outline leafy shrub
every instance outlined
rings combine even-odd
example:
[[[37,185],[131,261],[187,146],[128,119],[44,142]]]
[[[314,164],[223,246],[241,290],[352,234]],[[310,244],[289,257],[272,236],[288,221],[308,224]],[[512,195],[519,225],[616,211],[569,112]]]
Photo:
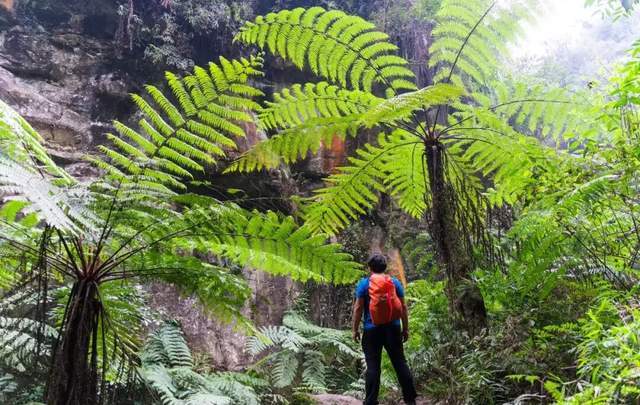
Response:
[[[577,357],[577,373],[578,379],[570,382],[564,382],[552,376],[545,382],[545,387],[559,404],[636,403],[640,397],[640,315],[640,303],[631,293],[625,296],[618,293],[603,295],[598,301],[575,326],[579,342],[575,350]]]
[[[282,326],[268,326],[260,329],[261,336],[252,337],[248,343],[248,352],[254,356],[264,356],[251,367],[265,373],[273,387],[284,393],[290,394],[296,390],[317,393],[323,393],[329,391],[344,391],[349,389],[351,383],[357,380],[359,375],[359,365],[363,356],[352,340],[348,332],[316,326],[297,313],[291,312],[285,315]]]
[[[226,372],[202,374],[194,370],[193,358],[178,324],[174,322],[167,322],[158,329],[149,339],[141,355],[142,365],[140,369],[141,376],[165,405],[174,405],[204,404],[219,405],[236,404],[257,405],[261,402],[257,390],[264,389],[267,385],[264,380],[248,375]]]

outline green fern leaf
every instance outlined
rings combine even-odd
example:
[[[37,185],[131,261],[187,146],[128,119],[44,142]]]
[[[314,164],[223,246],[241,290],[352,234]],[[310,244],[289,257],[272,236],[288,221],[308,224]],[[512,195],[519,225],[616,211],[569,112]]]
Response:
[[[256,45],[262,49],[267,48],[271,52],[292,62],[301,69],[306,65],[316,74],[332,82],[345,87],[349,84],[353,89],[371,92],[374,84],[381,84],[391,95],[402,89],[415,90],[414,75],[406,66],[407,61],[393,54],[398,48],[387,41],[388,35],[374,30],[374,25],[359,17],[349,15],[337,10],[325,10],[319,6],[306,9],[283,10],[279,12],[257,17],[255,21],[246,23],[235,38],[245,43]]]

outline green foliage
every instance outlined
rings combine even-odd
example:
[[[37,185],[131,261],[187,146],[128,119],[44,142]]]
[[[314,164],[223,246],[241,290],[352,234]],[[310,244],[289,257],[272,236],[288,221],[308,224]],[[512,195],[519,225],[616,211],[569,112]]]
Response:
[[[285,315],[282,326],[268,326],[260,329],[260,335],[250,338],[247,345],[248,352],[253,356],[264,356],[251,368],[265,371],[273,386],[279,390],[298,388],[309,392],[320,393],[332,390],[346,389],[351,381],[357,380],[357,363],[362,358],[347,332],[316,326],[300,315],[292,312]]]
[[[334,87],[325,83],[296,85],[275,96],[261,115],[264,129],[281,131],[269,139],[258,144],[236,161],[231,170],[249,171],[275,167],[281,163],[294,162],[330,144],[335,136],[358,135],[371,128],[388,136],[378,136],[378,144],[364,146],[349,160],[349,164],[327,178],[327,186],[319,190],[304,211],[306,220],[315,231],[334,234],[374,207],[381,193],[390,194],[401,208],[415,218],[422,217],[430,204],[431,191],[427,185],[429,167],[425,160],[427,140],[446,148],[448,163],[444,174],[454,188],[459,207],[460,226],[474,228],[485,203],[481,195],[483,187],[480,176],[490,177],[493,185],[487,194],[491,204],[498,205],[517,202],[534,182],[539,171],[550,171],[555,154],[528,135],[559,133],[577,122],[569,120],[568,109],[553,109],[560,104],[552,98],[562,93],[554,90],[531,90],[526,95],[508,90],[505,85],[497,85],[493,95],[479,92],[483,86],[494,82],[493,72],[498,68],[500,55],[518,32],[523,16],[532,14],[527,4],[518,3],[506,8],[481,0],[472,2],[443,1],[438,15],[429,65],[436,69],[435,85],[401,94],[385,94],[385,99],[373,98],[374,88],[338,78]],[[237,38],[246,43],[255,44],[291,61],[299,68],[310,66],[312,71],[324,78],[334,79],[329,73],[334,62],[307,48],[316,41],[349,41],[353,38],[347,21],[353,21],[355,33],[363,23],[359,17],[348,18],[340,12],[325,12],[317,7],[307,10],[297,9],[268,15],[246,25]],[[428,122],[453,108],[446,126]],[[366,97],[374,102],[362,103],[362,111],[350,104],[357,98]],[[324,92],[317,92],[316,87],[331,89],[331,104],[326,105]],[[321,28],[307,33],[306,28],[318,23]],[[324,71],[315,66],[319,63],[328,63]],[[303,28],[290,34],[300,24]]]
[[[6,298],[0,304],[0,368],[4,372],[10,372],[16,374],[28,372],[29,368],[39,366],[40,355],[46,357],[51,345],[58,334],[55,328],[45,323],[26,316],[23,311],[35,306],[34,291],[25,291]],[[42,353],[38,352],[42,346]]]
[[[0,157],[9,159],[15,162],[22,164],[30,163],[38,167],[41,173],[45,173],[55,178],[58,185],[73,183],[72,179],[65,171],[58,167],[46,151],[43,145],[43,138],[15,111],[4,102],[0,100],[0,150],[2,151]]]
[[[65,178],[50,180],[37,165],[37,156],[16,163],[2,160],[0,176],[4,192],[17,193],[19,197],[3,208],[2,263],[12,265],[16,278],[6,277],[10,282],[35,283],[46,298],[52,288],[57,288],[59,340],[52,354],[50,398],[95,395],[105,396],[109,393],[96,387],[103,382],[115,387],[125,383],[136,360],[144,302],[138,300],[134,291],[137,282],[157,280],[175,285],[185,293],[196,296],[213,314],[226,321],[235,321],[245,332],[253,329],[239,311],[248,296],[248,287],[232,266],[250,267],[304,281],[311,280],[336,283],[350,282],[360,275],[359,266],[335,244],[326,244],[324,236],[316,235],[290,218],[271,213],[250,212],[205,196],[176,195],[186,188],[186,183],[236,145],[234,138],[244,137],[243,123],[250,122],[257,105],[251,98],[263,94],[248,83],[251,77],[260,75],[261,58],[253,57],[209,65],[209,70],[195,68],[194,73],[183,78],[167,73],[167,83],[172,93],[167,97],[155,86],[146,86],[147,97],[134,95],[133,100],[145,117],[139,121],[140,132],[115,121],[114,126],[120,136],[109,135],[112,145],[100,147],[107,159],[94,157],[90,160],[105,172],[83,195],[70,188],[73,182]],[[236,401],[232,381],[200,377],[183,365],[174,365],[171,372],[157,368],[149,371],[158,384],[167,383],[166,387],[158,386],[168,404],[179,399],[190,386],[206,387],[206,391],[188,398],[187,403],[231,403]],[[9,114],[6,123],[13,125],[1,135],[38,144],[40,140],[15,116]],[[26,337],[14,341],[16,354],[29,349],[30,341]],[[45,219],[47,227],[33,228],[36,222],[28,217]],[[17,214],[26,207],[35,213],[23,219]],[[50,317],[41,310],[37,320],[42,324]],[[74,199],[82,200],[81,210],[71,205]],[[94,228],[81,220],[86,217],[95,222]],[[168,376],[180,380],[174,387],[168,381]],[[68,374],[74,378],[59,377]]]
[[[451,82],[463,87],[468,86],[472,89],[489,84],[489,80],[493,78],[501,55],[507,54],[507,44],[522,31],[522,20],[527,20],[531,15],[527,2],[513,2],[509,7],[499,8],[494,1],[486,0],[465,1],[459,0],[443,0],[436,16],[437,24],[432,33],[435,39],[430,48],[429,66],[437,68],[437,72],[434,78],[435,82]]]
[[[49,156],[42,144],[43,140],[37,132],[18,114],[6,104],[0,100],[0,193],[3,205],[0,211],[0,215],[4,221],[13,223],[20,216],[24,225],[38,223],[38,218],[49,225],[72,232],[78,232],[81,227],[92,228],[94,219],[80,201],[84,192],[80,187],[71,188],[75,182],[66,172],[57,166]]]
[[[279,129],[280,133],[254,147],[240,158],[229,170],[249,171],[276,167],[282,161],[288,163],[296,161],[318,151],[322,145],[330,146],[335,136],[342,138],[357,134],[362,114],[383,100],[373,95],[376,85],[384,87],[386,96],[394,96],[398,90],[415,89],[413,73],[406,67],[407,61],[393,54],[397,47],[386,41],[389,36],[373,29],[373,25],[359,17],[347,15],[337,10],[326,11],[318,6],[307,10],[300,8],[273,13],[246,24],[236,38],[244,43],[256,45],[288,60],[301,69],[307,66],[316,74],[329,81],[316,84],[295,85],[276,94],[260,115],[261,126],[266,129]]]
[[[616,403],[629,403],[637,400],[640,396],[640,392],[637,387],[638,379],[638,320],[639,314],[636,301],[632,294],[627,297],[621,294],[610,292],[602,295],[582,319],[576,324],[572,325],[578,341],[576,349],[577,357],[577,381],[567,382],[551,377],[545,381],[544,387],[558,404],[574,404],[591,403],[595,404]]]
[[[359,265],[351,261],[351,256],[340,251],[339,244],[325,244],[326,237],[319,235],[313,235],[308,227],[297,225],[291,217],[283,217],[271,212],[265,214],[244,211],[233,205],[222,205],[207,207],[193,207],[181,216],[167,215],[165,223],[158,227],[149,235],[152,240],[168,232],[184,229],[185,234],[169,244],[174,243],[173,251],[183,251],[208,252],[227,259],[241,266],[248,266],[279,275],[287,275],[297,280],[304,281],[312,280],[339,284],[351,282],[358,278],[361,274]]]
[[[349,15],[337,10],[327,11],[320,7],[314,7],[308,9],[298,8],[260,16],[242,27],[236,39],[248,44],[254,44],[292,62],[301,69],[307,65],[316,74],[344,87],[348,85],[355,90],[363,90],[370,93],[376,83],[384,86],[387,94],[392,95],[401,89],[415,89],[413,72],[406,67],[407,61],[393,54],[397,47],[389,42],[386,34],[374,30],[374,25],[359,17]]]
[[[140,368],[140,373],[145,383],[149,385],[159,397],[162,404],[171,405],[209,404],[214,405],[223,405],[239,403],[250,405],[256,405],[260,403],[259,395],[256,390],[265,388],[268,384],[261,379],[228,372],[208,374],[198,373],[194,368],[192,356],[179,326],[172,322],[166,322],[150,337],[141,355],[142,364]]]
[[[419,142],[409,134],[403,131],[398,131],[387,137],[380,135],[379,146],[367,145],[356,152],[356,156],[349,158],[350,166],[341,167],[337,173],[326,179],[327,187],[316,190],[314,200],[305,207],[305,216],[308,226],[317,231],[334,234],[344,228],[352,221],[373,208],[379,197],[378,192],[387,190],[398,199],[403,208],[417,216],[424,212],[425,181],[422,161],[423,157],[417,146]]]
[[[296,85],[275,94],[272,102],[266,102],[266,107],[261,110],[259,115],[261,127],[266,130],[280,128],[280,132],[267,140],[259,143],[236,160],[227,171],[249,171],[276,168],[281,162],[291,163],[307,157],[309,152],[315,153],[323,146],[330,146],[336,136],[343,139],[348,135],[356,135],[361,115],[380,102],[380,99],[367,92],[346,90],[324,82],[314,84]]]
[[[425,110],[434,106],[450,104],[458,101],[464,92],[460,87],[442,82],[432,86],[428,86],[416,91],[405,93],[395,97],[389,98],[370,109],[366,113],[362,115],[361,122],[363,126],[369,128],[380,125],[387,124],[392,124],[398,121],[410,121],[413,113],[419,110]]]
[[[408,233],[407,237],[401,237],[404,243],[401,247],[401,254],[407,266],[408,272],[418,279],[429,280],[437,279],[438,273],[435,258],[433,252],[428,250],[432,249],[432,241],[430,235],[425,231],[410,229]]]
[[[634,9],[635,9],[639,2],[638,0],[586,0],[584,4],[597,8],[604,16],[608,16],[617,19],[631,15]]]
[[[2,209],[2,218],[14,223],[18,214],[25,215],[28,219],[22,223],[26,223],[32,219],[39,218],[48,225],[59,229],[75,233],[79,233],[81,228],[89,229],[93,228],[95,219],[93,215],[80,200],[86,192],[80,188],[71,189],[57,186],[48,178],[39,173],[34,172],[13,161],[0,157],[0,193],[5,196],[5,203]]]
[[[41,309],[38,305],[37,292],[28,287],[22,291],[9,293],[5,295],[0,303],[0,343],[2,347],[0,351],[0,399],[3,403],[22,404],[34,403],[42,398],[51,348],[58,336],[58,332],[50,323],[39,320],[36,314]]]
[[[167,98],[156,86],[146,85],[148,99],[138,95],[132,95],[134,103],[145,116],[139,122],[139,131],[116,121],[114,126],[120,136],[107,135],[113,146],[101,146],[100,149],[108,159],[92,158],[92,162],[107,173],[110,179],[118,183],[117,187],[123,190],[124,198],[154,197],[161,200],[174,194],[174,190],[186,190],[184,182],[194,178],[194,173],[204,172],[205,166],[216,164],[216,157],[225,157],[225,150],[236,148],[235,138],[244,137],[245,133],[239,123],[252,121],[250,113],[259,107],[251,98],[263,94],[247,83],[250,78],[261,75],[260,68],[263,61],[258,57],[244,58],[230,61],[221,57],[218,64],[210,63],[208,69],[195,67],[193,74],[180,78],[171,73],[166,74],[167,83],[174,101]]]

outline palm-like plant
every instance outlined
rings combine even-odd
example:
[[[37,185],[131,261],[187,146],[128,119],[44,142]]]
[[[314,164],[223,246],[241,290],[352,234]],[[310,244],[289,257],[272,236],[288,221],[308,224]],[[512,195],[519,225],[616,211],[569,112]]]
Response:
[[[335,245],[325,244],[323,236],[311,235],[311,230],[277,214],[252,212],[204,196],[178,195],[188,181],[235,145],[235,138],[245,135],[240,123],[248,120],[255,104],[250,98],[261,93],[249,84],[249,77],[259,74],[260,58],[230,60],[222,59],[208,69],[196,68],[193,74],[182,78],[167,73],[168,97],[154,86],[147,86],[148,99],[134,94],[133,99],[145,116],[140,122],[140,132],[115,121],[119,136],[109,135],[113,146],[101,148],[107,158],[90,158],[106,175],[87,188],[75,187],[73,179],[52,163],[43,151],[33,130],[13,113],[1,117],[0,134],[18,146],[0,167],[0,183],[13,199],[4,208],[0,230],[1,262],[21,269],[22,281],[37,284],[42,303],[38,312],[44,318],[48,292],[52,286],[69,285],[58,318],[58,338],[54,344],[46,398],[49,404],[96,404],[107,393],[106,379],[120,379],[135,364],[137,308],[132,306],[121,307],[109,297],[120,296],[111,290],[154,279],[174,284],[188,294],[194,294],[215,314],[226,320],[237,320],[240,327],[252,328],[238,311],[248,294],[248,286],[229,270],[207,258],[214,256],[217,263],[231,263],[289,276],[302,281],[311,279],[339,283],[351,281],[359,275],[358,266]]]
[[[451,307],[456,308],[472,332],[484,325],[485,310],[482,299],[470,276],[482,256],[490,261],[495,259],[486,228],[485,214],[490,206],[515,202],[539,174],[553,168],[555,152],[536,139],[561,135],[573,118],[573,105],[562,91],[497,83],[496,70],[508,44],[520,31],[521,21],[532,14],[528,2],[514,2],[508,9],[488,0],[444,0],[437,15],[428,65],[434,71],[434,83],[418,90],[407,61],[395,54],[396,46],[387,41],[389,37],[361,18],[319,8],[286,10],[259,17],[242,28],[236,39],[269,51],[301,68],[308,68],[327,82],[295,85],[276,94],[259,113],[261,127],[278,132],[243,155],[229,170],[246,171],[272,167],[302,159],[322,146],[330,145],[334,136],[343,138],[374,129],[379,133],[378,142],[359,149],[344,167],[328,178],[326,187],[319,189],[303,210],[308,225],[316,232],[335,234],[375,206],[381,193],[389,193],[404,211],[417,218],[427,217],[439,264],[448,277]]]

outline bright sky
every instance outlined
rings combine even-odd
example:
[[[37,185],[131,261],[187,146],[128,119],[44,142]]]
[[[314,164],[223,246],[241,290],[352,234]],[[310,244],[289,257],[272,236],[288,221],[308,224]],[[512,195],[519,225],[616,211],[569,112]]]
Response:
[[[553,48],[554,43],[558,43],[563,42],[569,45],[573,42],[585,38],[581,34],[585,29],[583,23],[589,19],[600,18],[600,16],[594,16],[595,9],[591,8],[584,8],[585,0],[545,0],[543,3],[544,10],[534,24],[527,26],[525,37],[513,50],[513,56],[516,58],[527,56],[542,56],[549,47]]]

